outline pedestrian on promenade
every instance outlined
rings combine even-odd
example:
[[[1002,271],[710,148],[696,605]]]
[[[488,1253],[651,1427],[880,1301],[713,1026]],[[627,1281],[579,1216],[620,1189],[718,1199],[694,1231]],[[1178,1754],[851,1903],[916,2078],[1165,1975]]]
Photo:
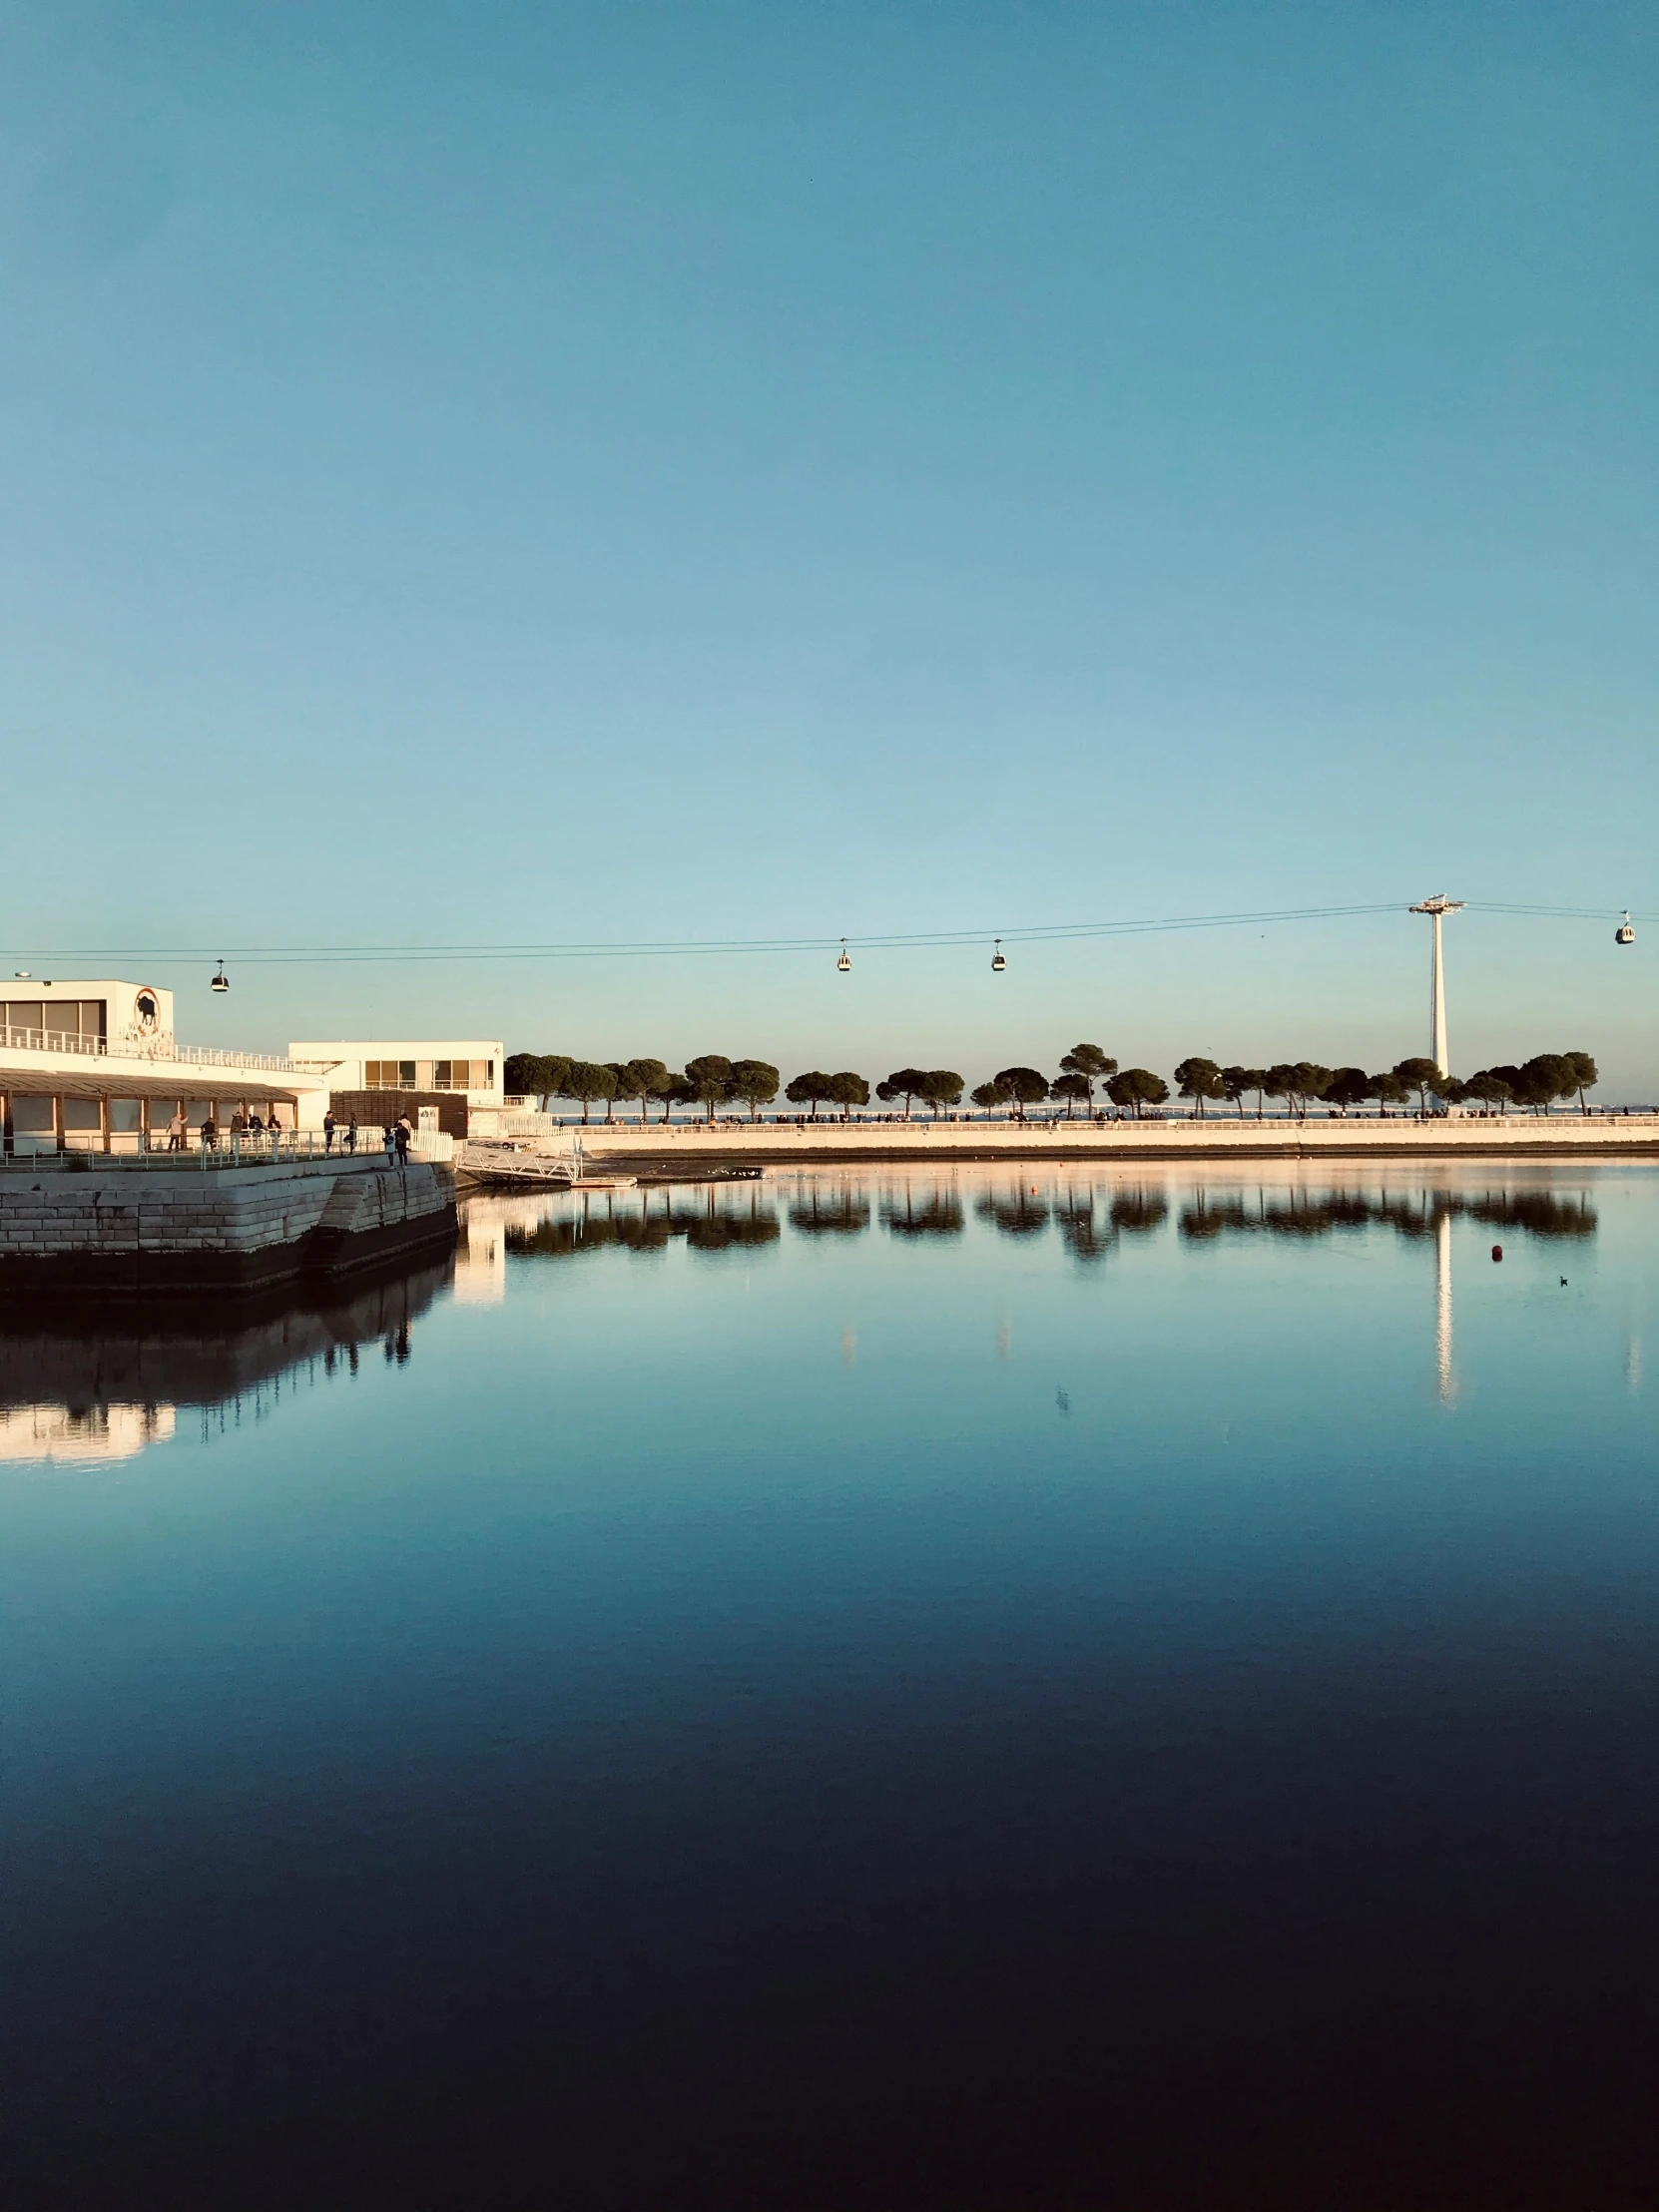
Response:
[[[179,1106],[169,1123],[169,1135],[168,1152],[183,1151],[187,1149],[187,1119],[183,1106]]]
[[[396,1149],[396,1131],[394,1125],[386,1124],[383,1129],[383,1142],[387,1167],[391,1166],[395,1163]]]
[[[350,1155],[354,1156],[357,1144],[358,1124],[356,1116],[352,1114],[349,1118],[344,1141],[345,1151]]]
[[[211,1108],[200,1126],[200,1138],[203,1151],[212,1153],[217,1149],[217,1127]]]
[[[330,1109],[325,1112],[322,1128],[325,1142],[325,1154],[331,1154],[333,1149],[335,1126],[334,1120]]]
[[[411,1130],[406,1118],[400,1118],[394,1131],[397,1162],[400,1169],[406,1169],[408,1158],[411,1135]]]

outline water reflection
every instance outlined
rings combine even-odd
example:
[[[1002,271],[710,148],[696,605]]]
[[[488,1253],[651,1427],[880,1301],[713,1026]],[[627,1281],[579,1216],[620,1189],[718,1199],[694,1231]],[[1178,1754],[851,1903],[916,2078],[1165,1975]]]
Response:
[[[1252,1199],[1200,1192],[1181,1210],[1180,1233],[1195,1240],[1259,1233],[1302,1239],[1323,1237],[1338,1231],[1384,1226],[1407,1238],[1438,1239],[1441,1225],[1457,1217],[1495,1227],[1519,1229],[1538,1238],[1591,1238],[1597,1233],[1597,1213],[1582,1193],[1563,1198],[1545,1191],[1485,1193],[1476,1198],[1436,1189],[1415,1194],[1371,1196],[1348,1190],[1314,1193],[1303,1190],[1272,1197],[1263,1189]]]
[[[678,1239],[702,1255],[767,1246],[780,1241],[781,1227],[772,1199],[757,1182],[740,1186],[712,1185],[689,1193],[686,1189],[582,1192],[517,1202],[521,1212],[505,1224],[505,1251],[516,1258],[569,1259],[614,1247],[633,1253],[661,1253]],[[821,1226],[858,1228],[868,1225],[867,1205],[861,1222],[834,1225],[831,1206]]]
[[[956,1191],[948,1187],[929,1187],[919,1190],[906,1181],[901,1190],[883,1197],[880,1210],[881,1225],[889,1234],[899,1237],[948,1237],[960,1235],[966,1225],[962,1203]]]
[[[242,1300],[79,1298],[0,1309],[0,1460],[68,1463],[128,1458],[178,1432],[181,1408],[198,1411],[203,1435],[267,1416],[289,1390],[357,1373],[363,1350],[378,1345],[385,1364],[401,1367],[411,1358],[411,1327],[452,1278],[448,1256],[411,1272],[381,1272],[333,1290],[297,1286]]]

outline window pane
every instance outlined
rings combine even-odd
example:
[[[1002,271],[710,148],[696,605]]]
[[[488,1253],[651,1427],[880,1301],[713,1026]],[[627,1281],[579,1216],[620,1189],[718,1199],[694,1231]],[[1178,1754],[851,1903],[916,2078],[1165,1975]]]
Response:
[[[99,1130],[101,1125],[99,1103],[96,1099],[66,1097],[63,1102],[64,1129],[81,1132]]]
[[[433,1088],[446,1089],[451,1088],[452,1076],[452,1069],[464,1069],[464,1063],[453,1063],[448,1060],[440,1059],[433,1062]]]
[[[39,1030],[42,1026],[43,1007],[41,1002],[8,1002],[8,1027],[23,1030]]]
[[[137,1133],[142,1124],[142,1103],[136,1099],[111,1099],[110,1104],[110,1126],[114,1133]]]
[[[414,1060],[407,1060],[398,1062],[398,1087],[414,1088],[416,1079]]]
[[[14,1131],[19,1134],[49,1134],[54,1130],[53,1099],[49,1096],[16,1095],[12,1098],[11,1106]]]

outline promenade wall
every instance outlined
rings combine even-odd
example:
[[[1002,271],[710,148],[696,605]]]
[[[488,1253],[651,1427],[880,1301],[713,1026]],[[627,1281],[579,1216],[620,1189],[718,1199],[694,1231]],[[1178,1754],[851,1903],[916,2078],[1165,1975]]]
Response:
[[[578,1137],[589,1166],[695,1173],[700,1165],[1062,1158],[1110,1162],[1218,1158],[1373,1158],[1659,1156],[1659,1115],[1560,1115],[1429,1119],[1243,1119],[1007,1122],[719,1123],[566,1129],[547,1148],[567,1152]]]
[[[266,1287],[308,1273],[334,1273],[429,1244],[453,1242],[456,1222],[454,1174],[441,1164],[414,1162],[401,1171],[367,1159],[341,1162],[336,1156],[203,1171],[194,1164],[171,1171],[106,1159],[90,1170],[79,1163],[13,1163],[0,1178],[0,1290],[85,1288],[205,1290]]]

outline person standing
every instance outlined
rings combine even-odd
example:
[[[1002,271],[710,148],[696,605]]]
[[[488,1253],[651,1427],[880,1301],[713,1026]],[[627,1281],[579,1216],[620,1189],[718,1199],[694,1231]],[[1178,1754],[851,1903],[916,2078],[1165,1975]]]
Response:
[[[347,1154],[354,1156],[357,1144],[358,1126],[357,1119],[354,1112],[349,1118],[344,1140],[344,1148]]]
[[[383,1130],[383,1141],[387,1167],[394,1165],[396,1152],[396,1133],[394,1125],[387,1123]]]
[[[394,1133],[397,1163],[400,1170],[405,1170],[407,1165],[411,1133],[407,1118],[400,1118],[395,1127]]]
[[[325,1154],[331,1154],[333,1149],[335,1129],[335,1123],[330,1109],[325,1112],[322,1128],[325,1142]]]
[[[217,1127],[211,1107],[200,1126],[200,1137],[203,1150],[211,1153],[217,1149]]]
[[[187,1148],[187,1136],[188,1124],[184,1107],[179,1105],[169,1123],[169,1135],[168,1148],[169,1152],[184,1152]]]

